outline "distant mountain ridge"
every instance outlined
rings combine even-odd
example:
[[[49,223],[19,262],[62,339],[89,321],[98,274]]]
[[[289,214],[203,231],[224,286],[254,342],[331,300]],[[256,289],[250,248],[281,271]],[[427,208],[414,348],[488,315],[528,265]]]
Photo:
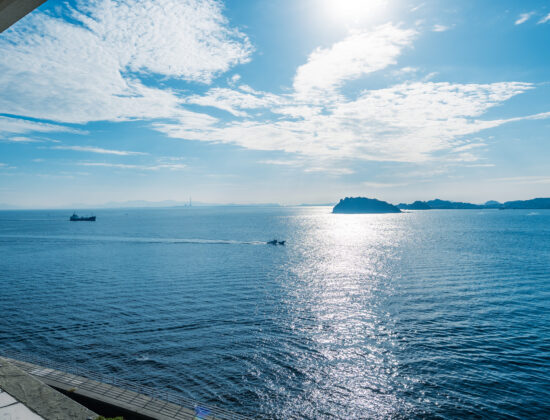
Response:
[[[480,209],[487,208],[483,205],[461,202],[456,202],[438,199],[426,201],[416,201],[411,204],[406,204],[402,203],[397,206],[401,209],[418,210],[441,209]]]
[[[536,199],[526,200],[509,201],[504,203],[501,208],[504,209],[550,209],[550,198],[534,198]]]
[[[511,209],[550,209],[550,198],[537,198],[529,200],[523,200],[509,201],[502,203],[492,200],[487,201],[485,204],[476,204],[464,202],[456,202],[445,200],[437,199],[426,201],[415,201],[411,204],[401,203],[395,206],[387,202],[372,198],[360,197],[347,197],[340,200],[338,204],[333,208],[333,213],[345,213],[349,214],[372,213],[398,213],[402,210],[420,210],[477,209],[498,209],[502,210]]]
[[[488,201],[484,204],[475,204],[463,202],[456,202],[438,199],[426,201],[416,201],[410,204],[401,203],[396,206],[401,209],[412,210],[448,209],[531,209],[550,209],[550,198],[537,198],[529,200],[523,200],[509,201],[502,203],[492,200]]]

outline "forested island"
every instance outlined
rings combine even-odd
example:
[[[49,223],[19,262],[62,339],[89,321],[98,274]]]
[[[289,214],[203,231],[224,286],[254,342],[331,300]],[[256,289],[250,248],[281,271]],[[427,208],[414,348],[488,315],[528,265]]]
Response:
[[[399,213],[402,211],[397,207],[384,201],[362,197],[347,197],[340,200],[338,204],[333,209],[333,213],[345,213],[349,214],[360,213]]]
[[[338,204],[333,208],[333,213],[346,213],[350,214],[369,213],[398,213],[402,210],[429,210],[466,209],[498,209],[502,210],[521,209],[550,209],[550,198],[537,198],[529,200],[525,200],[509,201],[502,203],[493,200],[488,201],[484,204],[475,204],[464,202],[456,202],[438,199],[426,201],[415,201],[411,204],[401,203],[396,206],[384,201],[376,199],[363,197],[347,197],[340,200]]]
[[[464,202],[456,202],[438,199],[427,201],[416,201],[410,204],[401,203],[396,206],[401,209],[412,210],[448,209],[522,209],[550,209],[550,198],[537,198],[529,200],[525,200],[509,201],[502,203],[492,200],[488,201],[483,204],[475,204]]]

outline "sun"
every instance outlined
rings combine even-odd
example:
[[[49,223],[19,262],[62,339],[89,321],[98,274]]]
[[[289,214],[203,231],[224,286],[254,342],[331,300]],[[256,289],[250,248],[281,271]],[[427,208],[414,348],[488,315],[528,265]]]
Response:
[[[332,19],[346,23],[358,23],[371,20],[377,17],[387,5],[388,1],[386,0],[323,0],[325,11],[328,15]]]

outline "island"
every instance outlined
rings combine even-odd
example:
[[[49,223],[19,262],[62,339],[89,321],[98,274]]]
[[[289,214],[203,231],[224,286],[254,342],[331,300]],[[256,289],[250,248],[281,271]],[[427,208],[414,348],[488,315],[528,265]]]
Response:
[[[426,210],[435,209],[440,210],[473,209],[498,209],[502,210],[509,209],[528,209],[532,210],[537,209],[550,209],[550,198],[534,198],[536,199],[526,200],[509,201],[502,203],[494,200],[490,200],[482,204],[475,204],[463,202],[456,202],[438,199],[426,201],[416,201],[410,204],[402,203],[398,204],[397,207],[403,210]]]
[[[338,204],[333,209],[333,213],[356,214],[371,213],[401,213],[401,210],[397,207],[384,201],[362,197],[347,197],[340,200]]]
[[[464,202],[457,202],[437,199],[426,201],[415,201],[411,204],[401,203],[397,205],[393,205],[387,202],[372,198],[358,197],[347,197],[340,200],[338,204],[333,207],[333,213],[362,214],[360,213],[399,213],[403,210],[453,210],[498,209],[502,210],[513,209],[550,209],[550,198],[538,198],[527,200],[508,201],[503,203],[493,200],[488,201],[483,204],[475,204]]]
[[[526,200],[508,201],[503,204],[499,209],[531,209],[529,210],[538,209],[550,209],[550,198],[534,198],[536,199]]]
[[[411,204],[409,204],[401,203],[396,206],[400,209],[411,210],[428,210],[433,209],[426,202],[420,201],[416,201]]]
[[[401,209],[413,210],[446,209],[482,209],[486,207],[482,205],[460,202],[456,202],[438,199],[433,200],[425,201],[416,201],[411,204],[406,204],[402,203],[397,206]]]

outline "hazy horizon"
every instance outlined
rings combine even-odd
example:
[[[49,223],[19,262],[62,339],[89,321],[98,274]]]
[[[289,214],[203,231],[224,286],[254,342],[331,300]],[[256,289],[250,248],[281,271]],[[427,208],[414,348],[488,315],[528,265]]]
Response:
[[[42,207],[38,206],[34,207],[25,207],[0,203],[0,211],[5,210],[58,210],[81,209],[86,210],[90,209],[95,210],[105,209],[158,208],[189,207],[189,201],[167,200],[154,201],[144,200],[128,200],[126,201],[112,201],[100,203],[73,203]],[[332,206],[338,203],[339,200],[348,197],[360,197],[358,195],[343,196],[333,201],[321,202],[294,202],[292,203],[270,202],[210,202],[196,201],[191,203],[191,207],[217,207],[248,206],[252,207],[257,206],[279,206],[283,207],[304,206]],[[416,201],[428,201],[437,199],[454,202],[461,202],[482,205],[490,201],[497,201],[501,203],[509,201],[516,201],[515,199],[502,201],[489,199],[477,202],[464,200],[456,200],[448,198],[434,197],[426,199],[402,200],[391,201],[383,200],[381,198],[372,196],[366,198],[372,198],[384,201],[396,205],[405,203],[410,204]],[[549,198],[547,197],[532,197],[526,200],[538,198]]]

